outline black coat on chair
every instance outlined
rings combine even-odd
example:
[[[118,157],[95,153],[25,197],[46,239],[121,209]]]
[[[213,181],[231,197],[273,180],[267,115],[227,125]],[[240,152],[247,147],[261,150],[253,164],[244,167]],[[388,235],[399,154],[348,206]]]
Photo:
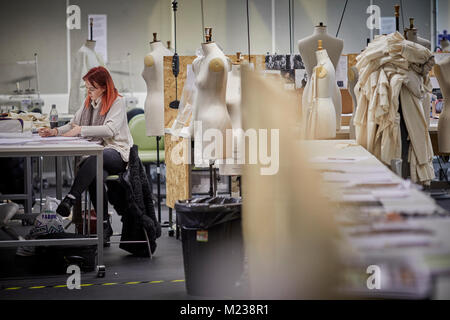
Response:
[[[108,196],[109,200],[118,214],[122,216],[122,224],[123,222],[121,241],[146,241],[147,237],[149,241],[152,255],[156,248],[156,239],[161,236],[161,227],[156,218],[155,213],[151,189],[142,163],[138,155],[138,148],[135,144],[130,151],[128,167],[126,171],[120,174],[118,181],[108,181]],[[148,247],[145,243],[130,244],[131,243],[120,243],[120,248],[138,256],[149,256]]]

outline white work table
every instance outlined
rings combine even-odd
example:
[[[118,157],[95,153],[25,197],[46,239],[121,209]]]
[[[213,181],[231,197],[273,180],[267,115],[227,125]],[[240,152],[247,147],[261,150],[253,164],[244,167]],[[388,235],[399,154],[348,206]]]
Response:
[[[300,142],[306,146],[310,158],[325,157],[361,158],[361,160],[353,163],[324,163],[326,162],[317,163],[311,162],[312,166],[320,170],[334,170],[338,167],[342,168],[346,168],[350,171],[354,168],[355,172],[359,170],[364,171],[364,168],[379,168],[389,175],[395,183],[405,181],[390,170],[380,161],[363,147],[356,144],[355,140],[321,140],[319,141],[306,141]],[[390,197],[380,197],[379,201],[387,212],[400,212],[413,213],[416,211],[433,213],[438,212],[442,212],[442,208],[436,205],[435,201],[426,194],[415,188],[411,188],[409,197],[396,198]],[[333,187],[337,187],[339,193],[339,183],[332,183]]]
[[[406,182],[407,196],[393,196],[381,197],[372,206],[356,201],[352,203],[344,202],[335,204],[335,212],[337,213],[340,229],[345,238],[349,240],[354,256],[350,255],[348,259],[357,276],[354,292],[367,294],[371,297],[393,298],[404,297],[442,299],[450,299],[450,216],[429,195],[415,187],[409,188]],[[389,175],[394,182],[401,183],[405,181],[395,174],[371,154],[352,140],[325,140],[323,141],[300,141],[300,145],[307,154],[313,168],[321,172],[324,179],[324,172],[352,171],[361,172],[380,169],[380,174]],[[366,267],[373,264],[381,265],[390,272],[391,279],[384,284],[390,288],[379,293],[365,289]],[[399,265],[408,266],[413,270],[417,286],[411,286],[410,291],[405,285],[397,292],[395,286],[404,279],[393,271],[399,271]],[[331,181],[324,182],[322,193],[335,191],[337,202],[342,194],[347,192],[345,182]],[[360,159],[357,162],[339,163],[334,159]],[[387,215],[402,214],[400,220],[388,220]],[[389,232],[390,228],[404,231]],[[378,234],[373,230],[386,230]],[[362,172],[362,180],[366,178]],[[355,235],[355,231],[363,233]],[[347,221],[346,216],[352,217]]]
[[[17,139],[0,139],[0,157],[23,157],[27,158],[45,156],[80,156],[91,155],[96,156],[96,179],[97,201],[96,207],[97,221],[97,238],[75,239],[41,240],[30,240],[22,241],[18,240],[8,241],[0,241],[0,247],[38,246],[49,245],[97,245],[97,270],[100,277],[104,277],[105,269],[103,262],[103,146],[80,139],[67,139],[59,137],[53,138],[41,138],[35,135],[31,138]],[[31,175],[26,175],[28,176],[26,184],[27,188],[31,188]],[[3,195],[3,198],[8,197],[8,195]]]

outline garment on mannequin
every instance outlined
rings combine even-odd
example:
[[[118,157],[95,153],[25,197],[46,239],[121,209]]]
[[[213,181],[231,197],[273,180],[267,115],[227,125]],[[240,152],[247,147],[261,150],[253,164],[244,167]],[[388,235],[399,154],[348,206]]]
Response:
[[[358,69],[354,66],[349,69],[348,76],[348,89],[351,96],[352,100],[353,107],[352,116],[350,120],[349,127],[350,135],[350,139],[356,139],[355,127],[353,122],[357,107],[357,101],[354,90],[355,86],[358,81],[359,78]]]
[[[298,47],[308,75],[308,79],[311,79],[313,69],[317,64],[317,59],[315,53],[318,40],[322,40],[323,47],[327,52],[335,70],[337,68],[342,52],[344,44],[343,40],[334,37],[327,34],[327,27],[321,23],[317,26],[316,26],[312,35],[298,41]],[[336,82],[331,88],[333,90],[332,95],[333,103],[335,108],[336,120],[336,129],[340,131],[341,123],[342,103],[341,92]],[[312,82],[308,80],[305,91],[307,91]],[[303,105],[306,105],[306,99],[302,98]]]
[[[434,177],[433,160],[433,150],[423,110],[422,99],[424,93],[432,90],[429,72],[434,64],[433,54],[426,47],[404,39],[400,32],[376,37],[358,57],[356,66],[359,72],[359,78],[354,90],[357,100],[357,109],[355,114],[354,121],[357,142],[373,154],[384,163],[389,166],[392,160],[402,158],[402,149],[399,106],[408,106],[401,109],[409,140],[408,158],[410,166],[411,180],[416,183],[429,184]]]
[[[142,74],[147,86],[147,96],[145,102],[146,136],[164,136],[164,100],[163,57],[172,55],[172,52],[163,45],[161,41],[156,40],[156,33],[154,33],[154,41],[150,42],[151,51],[144,57],[144,69]]]
[[[186,79],[184,84],[177,116],[172,125],[169,131],[173,136],[188,138],[193,137],[193,132],[191,135],[190,128],[191,130],[189,123],[192,123],[191,119],[193,107],[195,99],[197,93],[197,89],[195,83],[195,76],[192,70],[192,64],[187,65],[187,74]]]
[[[195,59],[192,65],[193,71],[196,77],[196,81],[197,93],[193,109],[193,115],[191,123],[196,122],[201,122],[203,137],[197,137],[194,131],[195,161],[196,166],[209,166],[210,161],[221,160],[225,159],[227,155],[231,154],[231,150],[227,150],[226,135],[226,131],[232,129],[231,119],[228,113],[226,102],[226,94],[228,73],[232,65],[229,60],[220,49],[215,42],[202,43],[202,48],[204,55]],[[218,141],[213,137],[209,140],[205,138],[205,134],[208,129],[215,129],[222,133],[222,141]]]
[[[232,142],[232,155],[230,159],[233,163],[229,164],[223,164],[219,165],[219,175],[242,175],[243,166],[238,164],[245,159],[242,159],[244,150],[242,150],[243,144],[242,118],[241,101],[241,68],[240,61],[237,63],[233,63],[230,71],[228,75],[226,97],[227,109],[230,116],[233,131]]]
[[[84,102],[86,95],[85,82],[81,79],[92,68],[100,66],[104,66],[104,62],[101,56],[95,52],[96,41],[87,40],[85,44],[78,50],[74,58],[71,70],[71,85],[69,97],[69,103],[68,110],[69,114],[74,114],[80,107]]]
[[[450,73],[450,57],[448,57],[443,60],[437,63],[434,67],[434,72],[439,84],[444,99],[444,104],[443,109],[440,114],[438,124],[438,142],[439,152],[444,153],[450,153],[450,106],[448,103],[448,99],[450,96],[450,80],[448,76]]]
[[[319,42],[319,47],[316,53],[317,64],[312,73],[310,84],[304,92],[303,97],[306,102],[303,106],[304,113],[303,116],[306,139],[328,139],[336,137],[336,116],[335,109],[332,98],[333,87],[335,83],[335,72],[334,67],[326,51],[322,47],[321,39]]]

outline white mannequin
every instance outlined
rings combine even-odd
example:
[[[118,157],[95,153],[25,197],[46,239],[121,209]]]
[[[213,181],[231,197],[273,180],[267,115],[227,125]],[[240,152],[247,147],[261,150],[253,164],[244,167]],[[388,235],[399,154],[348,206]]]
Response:
[[[357,108],[357,101],[354,90],[355,86],[358,81],[359,77],[358,69],[354,66],[349,69],[348,76],[348,89],[350,94],[352,98],[353,106],[352,116],[350,120],[349,128],[350,134],[350,139],[356,139],[355,127],[353,122],[355,113]]]
[[[303,106],[307,106],[309,110],[305,118],[306,122],[306,139],[328,139],[336,137],[336,116],[335,109],[332,98],[333,88],[336,82],[335,75],[335,69],[327,53],[327,51],[322,48],[321,40],[319,40],[319,47],[316,53],[317,66],[313,69],[313,73],[311,79],[310,90],[303,94],[307,104]]]
[[[88,40],[86,42],[77,52],[74,59],[74,63],[72,64],[71,77],[71,85],[69,97],[69,103],[68,110],[69,114],[74,114],[83,104],[86,97],[85,82],[81,79],[92,68],[100,66],[104,66],[104,62],[100,55],[95,52],[96,41]]]
[[[410,41],[417,43],[431,50],[431,42],[425,39],[418,36],[418,30],[414,25],[414,19],[410,17],[410,27],[405,29],[405,38]]]
[[[441,40],[440,42],[441,50],[446,52],[450,52],[450,43],[446,38],[445,40]]]
[[[232,156],[233,164],[227,164],[219,165],[219,175],[242,175],[242,165],[238,164],[241,155],[239,151],[242,146],[242,138],[243,140],[242,130],[241,91],[241,66],[239,62],[232,65],[231,70],[228,75],[227,85],[226,100],[228,112],[231,120],[233,132],[233,143],[237,143],[232,147]],[[238,61],[240,58],[238,54]]]
[[[446,153],[450,153],[450,107],[448,104],[448,100],[450,96],[450,79],[448,76],[450,73],[450,57],[448,57],[443,60],[437,63],[434,67],[434,72],[437,79],[439,83],[440,87],[444,100],[443,109],[439,117],[438,126],[438,140],[439,152]]]
[[[207,141],[203,140],[201,147],[203,165],[208,165],[209,161],[214,161],[220,159],[225,159],[227,154],[226,149],[226,129],[232,129],[232,125],[230,117],[228,113],[226,102],[226,95],[228,71],[230,70],[230,62],[214,41],[202,43],[202,48],[204,55],[195,59],[192,66],[193,71],[196,76],[196,81],[197,93],[193,109],[193,121],[201,121],[203,134],[209,129],[217,129],[222,133],[223,150],[214,149],[210,156],[208,150],[205,155],[206,148],[211,148],[210,146],[214,144],[214,139]],[[199,142],[194,134],[195,143]],[[203,156],[211,158],[205,159]],[[196,165],[199,165],[196,160]]]
[[[172,55],[171,51],[164,47],[161,41],[156,40],[156,33],[153,33],[154,41],[150,43],[151,50],[144,59],[144,69],[142,74],[147,86],[147,96],[145,102],[146,136],[164,136],[164,96],[163,61],[163,57]]]
[[[336,71],[338,63],[342,53],[344,43],[343,40],[333,37],[327,34],[327,28],[321,23],[315,27],[313,35],[298,41],[298,46],[300,54],[305,65],[308,76],[308,79],[311,79],[312,71],[317,62],[315,51],[317,48],[317,44],[318,40],[322,40],[323,48],[327,50],[330,59]],[[332,88],[333,90],[332,95],[333,103],[335,107],[336,121],[336,129],[340,130],[341,123],[342,101],[340,90],[336,82]],[[308,90],[308,86],[310,86],[310,81],[308,80],[305,90]],[[305,98],[302,99],[303,105],[305,105]]]

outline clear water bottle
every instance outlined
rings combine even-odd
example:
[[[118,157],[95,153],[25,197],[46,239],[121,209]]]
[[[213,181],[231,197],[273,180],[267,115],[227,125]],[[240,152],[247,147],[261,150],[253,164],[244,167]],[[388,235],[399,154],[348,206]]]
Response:
[[[58,114],[55,103],[54,105],[53,103],[50,113],[50,125],[52,129],[57,127],[58,125]]]

